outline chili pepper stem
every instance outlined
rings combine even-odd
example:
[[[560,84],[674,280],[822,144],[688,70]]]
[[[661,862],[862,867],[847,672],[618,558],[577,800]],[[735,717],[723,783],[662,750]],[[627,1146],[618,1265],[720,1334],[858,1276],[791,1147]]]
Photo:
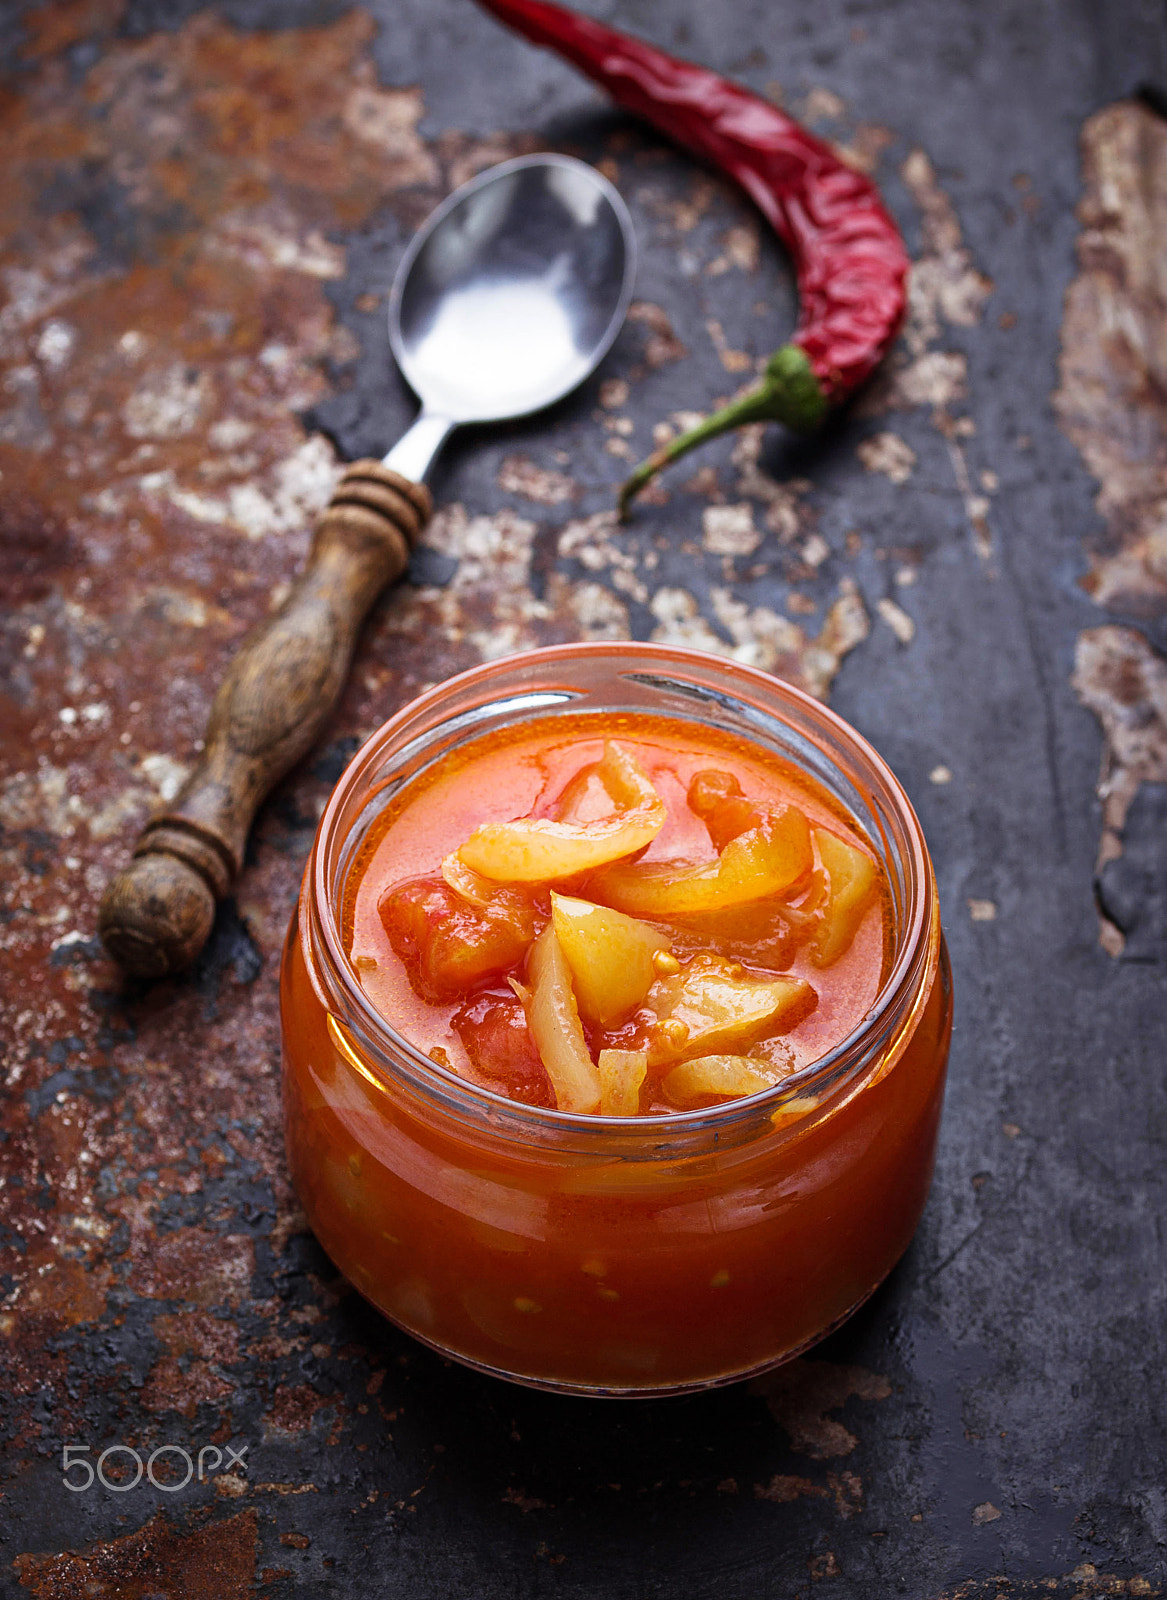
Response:
[[[777,421],[801,431],[813,429],[824,418],[829,404],[802,348],[789,343],[770,356],[760,383],[655,451],[636,468],[622,486],[619,499],[620,519],[626,519],[631,501],[662,468],[704,441],[746,424],[761,421]]]

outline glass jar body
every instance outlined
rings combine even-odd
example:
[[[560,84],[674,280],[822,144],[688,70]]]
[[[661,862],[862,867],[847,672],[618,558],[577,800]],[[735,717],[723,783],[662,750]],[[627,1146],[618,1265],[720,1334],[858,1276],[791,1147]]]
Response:
[[[908,1245],[925,1202],[933,1165],[951,1020],[951,990],[929,862],[907,806],[908,883],[897,903],[906,923],[897,994],[824,1070],[803,1072],[787,1091],[695,1115],[634,1119],[618,1125],[503,1103],[420,1064],[403,1041],[376,1031],[346,986],[328,906],[340,835],[369,813],[368,798],[399,755],[427,744],[416,720],[387,725],[357,759],[348,808],[334,797],[321,827],[285,948],[281,987],[286,1141],[293,1179],[313,1229],[338,1267],[381,1312],[424,1342],[477,1368],[542,1387],[589,1393],[659,1395],[727,1382],[787,1360],[835,1326],[881,1282]],[[722,662],[644,646],[586,648],[609,673],[631,662],[711,682],[745,677],[736,692],[780,702],[769,714],[846,727],[793,692]],[[517,665],[499,662],[475,675],[500,704],[515,702]]]

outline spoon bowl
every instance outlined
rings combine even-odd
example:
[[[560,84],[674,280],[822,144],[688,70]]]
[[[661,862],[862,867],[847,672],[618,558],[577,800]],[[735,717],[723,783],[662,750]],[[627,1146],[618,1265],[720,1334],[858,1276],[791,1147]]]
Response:
[[[563,155],[539,154],[503,163],[478,176],[446,199],[417,234],[400,264],[390,297],[389,338],[401,371],[423,404],[419,418],[384,460],[384,465],[420,482],[449,431],[459,424],[506,421],[542,409],[566,395],[590,374],[609,349],[623,321],[631,297],[636,245],[627,209],[614,187],[590,166]]]

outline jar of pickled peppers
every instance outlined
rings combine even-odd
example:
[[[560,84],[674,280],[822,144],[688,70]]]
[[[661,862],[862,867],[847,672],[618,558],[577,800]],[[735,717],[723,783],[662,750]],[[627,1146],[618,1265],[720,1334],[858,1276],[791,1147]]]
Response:
[[[824,1336],[872,1293],[907,1248],[926,1200],[939,1124],[953,1003],[934,875],[920,825],[902,788],[876,752],[831,710],[786,683],[728,659],[647,643],[559,645],[487,664],[426,692],[372,735],[337,784],[318,829],[284,951],[281,991],[286,1142],[293,1179],[315,1234],[341,1271],[389,1319],[426,1344],[477,1369],[542,1388],[597,1395],[656,1395],[724,1384],[782,1363]]]

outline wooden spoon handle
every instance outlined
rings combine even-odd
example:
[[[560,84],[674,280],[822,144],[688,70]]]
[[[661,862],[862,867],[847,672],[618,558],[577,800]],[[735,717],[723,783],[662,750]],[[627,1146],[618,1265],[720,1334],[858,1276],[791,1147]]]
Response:
[[[378,592],[407,567],[411,549],[432,510],[429,490],[372,460],[350,464],[318,523],[306,567],[277,614],[250,631],[233,660],[213,702],[202,757],[172,806],[150,820],[139,838],[131,862],[108,886],[99,911],[99,934],[109,952],[130,974],[156,978],[189,965],[200,952],[213,922],[215,900],[223,896],[240,869],[247,834],[259,804],[277,780],[310,748],[337,704],[361,626]]]

